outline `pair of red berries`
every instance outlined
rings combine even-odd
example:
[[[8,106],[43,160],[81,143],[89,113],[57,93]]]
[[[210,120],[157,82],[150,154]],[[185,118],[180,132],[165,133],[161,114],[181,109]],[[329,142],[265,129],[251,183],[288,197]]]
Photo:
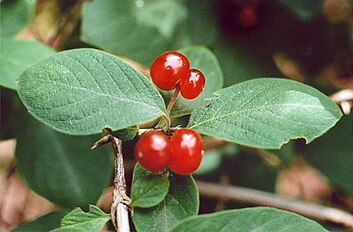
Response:
[[[165,52],[156,58],[151,65],[150,72],[152,80],[158,88],[168,91],[174,89],[179,85],[181,95],[185,98],[190,100],[196,98],[202,91],[205,85],[205,78],[203,74],[199,70],[195,69],[190,69],[190,65],[188,59],[180,53],[174,52]]]
[[[193,130],[184,128],[175,131],[170,140],[162,131],[154,131],[144,134],[137,143],[135,147],[135,156],[137,161],[144,169],[155,172],[160,172],[169,166],[170,169],[177,174],[186,175],[193,173],[200,165],[202,157],[202,140],[200,135]]]

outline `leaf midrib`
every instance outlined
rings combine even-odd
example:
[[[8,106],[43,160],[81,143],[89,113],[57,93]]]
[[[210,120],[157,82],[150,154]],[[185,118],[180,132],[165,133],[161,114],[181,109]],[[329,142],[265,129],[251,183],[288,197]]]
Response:
[[[140,206],[139,205],[136,205],[136,201],[137,203],[138,204],[142,201],[143,203],[143,198],[149,195],[150,195],[151,191],[152,193],[155,192],[156,189],[160,188],[160,186],[155,186],[153,187],[142,195],[132,202],[132,205],[136,206]],[[156,198],[155,196],[153,197],[148,197],[151,198]],[[166,196],[167,195],[167,191],[166,194],[162,194]],[[156,202],[156,205],[160,203],[159,201],[157,204]],[[162,198],[161,202],[163,200]]]
[[[62,163],[64,163],[63,167],[67,167],[64,170],[68,176],[72,180],[72,184],[71,186],[73,190],[76,195],[75,198],[78,197],[79,199],[79,197],[84,195],[83,191],[81,188],[80,182],[78,178],[78,176],[76,172],[77,170],[74,166],[69,160],[66,155],[70,153],[66,151],[66,148],[62,143],[58,137],[58,134],[49,132],[48,135],[54,142],[57,146],[56,146],[59,151],[58,152],[59,155],[57,156],[60,161],[61,159]],[[49,131],[48,127],[45,127],[46,130]]]
[[[61,228],[74,228],[79,227],[83,225],[92,225],[93,220],[94,221],[98,221],[104,223],[102,222],[106,223],[109,219],[109,216],[98,216],[100,217],[95,217],[92,219],[91,219],[77,223],[69,225],[66,225]],[[88,216],[92,216],[90,215],[85,215]]]
[[[252,111],[261,109],[265,109],[274,107],[279,106],[300,106],[300,108],[312,107],[315,108],[321,108],[320,106],[316,105],[305,105],[299,104],[293,103],[295,104],[286,103],[284,104],[266,105],[264,106],[251,108],[243,110],[237,110],[233,112],[215,117],[212,118],[201,122],[191,126],[190,128],[194,128],[196,127],[212,121],[215,120],[219,120],[219,119],[233,115],[235,115],[249,111]],[[223,107],[218,110],[220,111]],[[306,107],[303,107],[304,106]]]
[[[153,109],[155,109],[163,114],[165,114],[165,112],[161,110],[161,109],[154,106],[150,105],[143,101],[139,101],[127,98],[128,97],[122,97],[115,95],[109,95],[103,92],[100,92],[102,93],[84,87],[72,86],[64,83],[51,80],[50,82],[52,82],[56,84],[65,86],[71,88],[76,89],[82,91],[86,91],[94,93],[98,96],[112,98],[117,99],[117,101],[123,101],[130,102],[141,105],[141,104]],[[58,108],[74,104],[81,103],[79,102],[74,102],[69,104],[60,106],[54,108]],[[37,83],[41,81],[46,82],[48,81],[46,80],[37,79],[36,81]],[[93,99],[94,97],[90,98],[88,99]]]

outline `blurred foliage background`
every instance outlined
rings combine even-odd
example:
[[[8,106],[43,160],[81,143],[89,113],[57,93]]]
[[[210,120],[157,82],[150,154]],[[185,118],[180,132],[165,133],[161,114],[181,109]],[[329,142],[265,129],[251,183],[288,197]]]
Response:
[[[107,151],[100,150],[93,153],[88,149],[100,135],[85,138],[63,135],[34,120],[27,113],[18,98],[14,81],[25,67],[58,51],[75,48],[90,47],[102,49],[135,62],[139,70],[147,70],[154,58],[165,50],[176,50],[195,45],[208,47],[217,58],[224,76],[224,87],[257,77],[279,77],[292,79],[314,86],[328,95],[346,89],[353,89],[353,0],[347,0],[167,0],[109,0],[103,1],[37,0],[1,0],[1,7],[1,94],[1,146],[0,150],[1,192],[1,226],[6,230],[22,222],[31,220],[45,213],[61,208],[66,210],[76,206],[86,207],[96,203],[105,210],[110,210],[109,185],[112,175],[112,158]],[[353,123],[352,114],[348,114],[338,124],[325,135],[308,145],[301,141],[292,141],[280,150],[259,150],[231,144],[223,144],[206,152],[201,166],[195,175],[195,179],[227,185],[237,185],[281,194],[340,208],[353,213]],[[246,206],[241,203],[228,202],[221,199],[209,199],[201,196],[201,213]],[[132,150],[136,140],[124,144],[129,183],[134,162]],[[175,118],[174,125],[185,125],[189,117]],[[49,216],[57,223],[62,213],[55,212]],[[347,103],[351,109],[353,104],[351,98]],[[29,192],[26,185],[37,194]],[[25,185],[21,184],[20,179],[25,180]],[[48,199],[50,203],[35,194]]]

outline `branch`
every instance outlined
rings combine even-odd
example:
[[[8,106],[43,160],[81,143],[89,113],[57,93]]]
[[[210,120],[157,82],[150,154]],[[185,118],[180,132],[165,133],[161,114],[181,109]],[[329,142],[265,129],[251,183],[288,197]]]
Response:
[[[58,24],[57,29],[54,35],[48,38],[46,42],[48,45],[56,50],[61,50],[66,40],[74,31],[74,30],[79,22],[81,15],[81,9],[84,2],[84,0],[80,0],[73,2],[71,7],[69,8],[59,16],[59,20]]]
[[[353,215],[339,209],[327,207],[312,203],[306,202],[291,198],[277,195],[267,192],[240,187],[232,186],[223,186],[219,184],[205,183],[206,182],[197,181],[199,192],[201,196],[220,199],[223,200],[243,202],[258,205],[274,207],[294,212],[315,220],[332,222],[333,223],[343,225],[348,228],[353,229]]]
[[[93,145],[91,149],[93,149],[107,143],[111,143],[113,148],[114,156],[114,171],[113,192],[113,196],[111,208],[111,219],[113,224],[118,232],[130,232],[129,223],[129,209],[128,205],[131,201],[129,197],[127,196],[126,191],[126,186],[124,164],[123,160],[122,147],[122,141],[110,134],[108,134],[102,138]]]
[[[45,1],[37,1],[36,6],[36,10],[35,14],[30,23],[26,28],[19,32],[16,36],[17,38],[32,39],[36,40],[47,45],[51,47],[55,50],[61,50],[65,42],[69,36],[73,33],[79,22],[81,14],[81,10],[84,0],[72,1],[69,6],[63,5],[62,1],[58,0],[50,1]],[[43,20],[43,18],[48,19],[50,20]]]
[[[3,195],[1,199],[0,197],[0,232],[2,228],[3,229],[8,229],[12,226],[11,223],[10,223],[6,221],[4,216],[3,213],[6,212],[5,207],[5,202],[7,202],[10,194],[11,193],[10,188],[9,189],[11,179],[15,173],[16,171],[16,165],[14,161],[15,160],[12,160],[8,168],[7,173],[5,178],[6,178],[3,183],[3,190],[1,191]]]

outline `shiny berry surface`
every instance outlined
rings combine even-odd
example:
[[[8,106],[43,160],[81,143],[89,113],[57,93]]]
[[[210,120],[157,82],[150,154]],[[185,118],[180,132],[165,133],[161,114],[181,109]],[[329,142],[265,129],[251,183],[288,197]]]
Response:
[[[186,76],[186,78],[181,81],[180,86],[180,92],[183,97],[190,100],[195,98],[200,95],[200,94],[204,88],[205,84],[205,78],[203,74],[198,70],[194,69],[190,69]]]
[[[201,162],[202,156],[202,139],[200,135],[196,132],[190,129],[181,129],[176,131],[171,138],[170,143],[170,157],[169,168],[177,174],[186,175],[193,173],[199,166]]]
[[[140,138],[135,147],[134,154],[135,152],[135,157],[140,166],[147,170],[155,172],[159,172],[166,168],[169,162],[169,140],[167,136],[161,132],[157,131],[153,131],[145,134]]]
[[[188,59],[180,53],[174,52],[165,52],[156,58],[153,62],[150,69],[150,73],[152,80],[158,88],[168,91],[174,89],[176,85],[181,79],[185,78],[185,75],[189,69],[190,65]]]

